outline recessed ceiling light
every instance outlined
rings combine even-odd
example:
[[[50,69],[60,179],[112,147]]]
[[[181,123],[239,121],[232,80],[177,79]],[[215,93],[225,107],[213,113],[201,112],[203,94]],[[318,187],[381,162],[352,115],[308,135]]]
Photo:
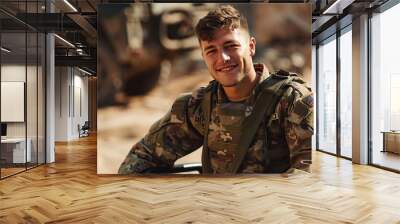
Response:
[[[328,8],[324,10],[322,14],[324,15],[333,14],[342,14],[344,9],[346,8],[354,2],[356,0],[335,0]]]
[[[65,4],[67,4],[74,12],[78,12],[78,10],[69,2],[67,1],[69,0],[63,0]]]
[[[10,53],[12,51],[4,47],[1,47],[1,51],[3,51],[7,53]]]
[[[78,67],[77,66],[78,70],[79,70],[84,73],[90,76],[94,75],[93,74],[85,70]]]
[[[73,48],[75,48],[75,45],[74,45],[65,39],[60,36],[56,34],[53,35],[63,42]]]

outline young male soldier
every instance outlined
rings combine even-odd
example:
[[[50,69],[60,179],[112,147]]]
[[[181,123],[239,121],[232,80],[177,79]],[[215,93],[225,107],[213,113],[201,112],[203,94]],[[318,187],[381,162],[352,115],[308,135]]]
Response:
[[[119,174],[141,173],[157,167],[171,168],[177,159],[186,155],[203,146],[202,159],[202,166],[204,174],[237,173],[274,173],[289,172],[295,169],[308,170],[311,162],[311,139],[313,132],[313,98],[310,90],[299,77],[284,71],[280,71],[271,75],[263,64],[253,64],[252,58],[255,54],[256,44],[255,38],[250,36],[246,19],[233,6],[221,6],[207,15],[199,21],[196,27],[196,33],[198,37],[203,58],[214,80],[206,87],[198,89],[191,94],[182,95],[174,102],[170,111],[153,125],[143,139],[134,145],[119,168]]]

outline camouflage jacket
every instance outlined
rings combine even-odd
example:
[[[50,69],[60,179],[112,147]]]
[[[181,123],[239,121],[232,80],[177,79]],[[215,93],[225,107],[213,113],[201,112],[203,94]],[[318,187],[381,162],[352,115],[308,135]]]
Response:
[[[295,168],[308,171],[311,160],[311,139],[313,132],[313,97],[310,88],[298,83],[292,83],[284,92],[276,107],[275,111],[268,122],[266,118],[259,127],[239,169],[238,173],[266,173],[287,171]],[[202,146],[206,128],[206,119],[202,103],[206,91],[212,91],[207,87],[202,87],[193,92],[190,96],[184,95],[178,98],[174,103],[170,111],[162,118],[152,125],[149,131],[143,139],[134,145],[119,168],[119,174],[139,173],[150,167],[172,167],[176,160],[192,152]],[[235,156],[235,150],[242,132],[241,125],[244,117],[250,113],[258,93],[256,86],[249,98],[240,102],[230,102],[225,94],[222,87],[218,85],[211,108],[207,143],[208,147],[211,166],[214,173],[226,173],[229,165]],[[269,75],[262,64],[254,64],[257,74],[261,76],[258,85],[264,81]],[[265,151],[268,150],[268,166],[265,162]]]

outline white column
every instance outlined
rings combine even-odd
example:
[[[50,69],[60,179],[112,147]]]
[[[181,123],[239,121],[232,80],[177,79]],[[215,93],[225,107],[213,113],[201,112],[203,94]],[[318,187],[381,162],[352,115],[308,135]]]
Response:
[[[352,159],[354,163],[361,164],[368,164],[368,38],[368,15],[362,15],[354,19],[353,18],[352,31],[353,31],[352,38],[352,68],[353,72],[352,87],[353,100],[352,123]]]
[[[55,127],[55,49],[54,34],[50,33],[46,35],[46,97],[46,163],[50,163],[55,162],[55,147],[54,143]],[[54,7],[51,3],[51,1],[47,1],[46,7],[48,12],[54,12]]]
[[[317,122],[316,115],[316,109],[317,111],[316,104],[317,91],[316,88],[317,84],[316,83],[316,73],[317,75],[316,67],[317,69],[316,63],[317,65],[316,56],[317,50],[315,45],[312,45],[312,71],[311,82],[312,90],[314,94],[314,103],[313,101],[314,109],[314,125],[313,123],[314,129],[314,134],[312,137],[312,150],[316,150],[316,120]]]

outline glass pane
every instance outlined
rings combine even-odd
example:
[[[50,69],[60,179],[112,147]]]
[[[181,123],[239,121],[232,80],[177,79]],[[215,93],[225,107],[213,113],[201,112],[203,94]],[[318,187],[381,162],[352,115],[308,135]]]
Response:
[[[318,51],[318,94],[317,98],[318,102],[318,120],[317,118],[318,126],[318,148],[321,150],[336,154],[336,41],[335,37],[332,37],[332,40],[324,44],[319,46]]]
[[[3,177],[25,170],[26,161],[30,158],[30,151],[26,149],[26,135],[25,102],[26,80],[26,33],[19,32],[21,33],[1,33],[1,42],[2,48],[8,50],[1,50],[1,120],[3,125],[4,133],[2,133],[1,148],[1,154],[2,168],[1,172]]]
[[[341,35],[340,40],[340,70],[341,68],[340,77],[340,103],[341,139],[341,155],[347,157],[352,158],[352,35],[351,30]]]
[[[28,39],[27,44],[27,54],[28,52],[27,59],[27,92],[26,97],[27,109],[27,141],[29,145],[31,153],[30,153],[28,161],[28,168],[32,167],[37,165],[37,134],[38,130],[37,117],[37,102],[37,76],[38,70],[37,66],[38,60],[37,52],[38,38],[36,32],[30,32],[26,34]]]
[[[39,40],[38,41],[38,94],[38,163],[41,164],[45,163],[45,59],[46,55],[45,50],[45,35],[41,33],[38,36]]]
[[[398,42],[400,34],[397,30],[393,29],[400,20],[400,5],[397,5],[392,8],[380,14],[375,14],[371,20],[372,30],[372,78],[371,82],[372,88],[372,100],[371,98],[372,109],[371,113],[372,119],[372,163],[394,169],[400,170],[400,107],[399,103],[400,87],[400,64],[398,61],[398,53],[400,49]]]
[[[45,36],[22,22],[12,18],[0,11],[0,16],[4,21],[0,24],[2,55],[1,61],[2,103],[0,109],[2,113],[2,143],[0,146],[0,158],[1,178],[7,176],[34,166],[45,161],[44,132],[45,134],[45,78],[44,74],[45,54]],[[40,13],[45,11],[45,0],[40,1],[1,1],[0,6],[8,11],[14,16],[23,20],[37,19],[36,13]],[[30,21],[33,25],[39,21]]]

